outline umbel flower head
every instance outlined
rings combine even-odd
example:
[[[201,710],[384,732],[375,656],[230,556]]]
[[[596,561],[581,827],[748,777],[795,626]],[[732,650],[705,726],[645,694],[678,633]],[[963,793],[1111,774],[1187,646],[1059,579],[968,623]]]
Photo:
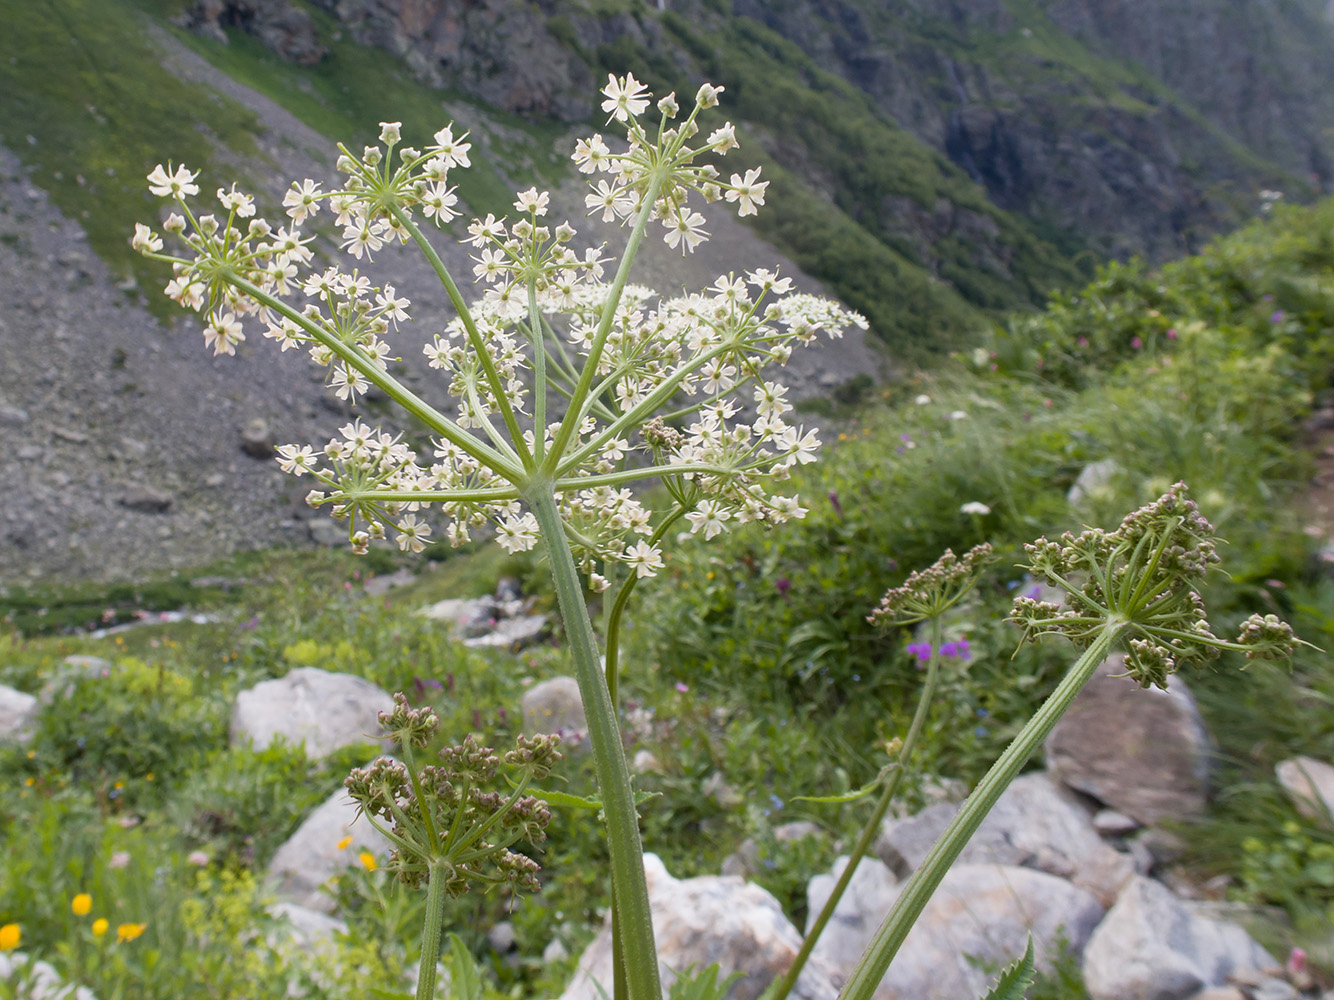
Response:
[[[490,787],[501,774],[502,759],[469,735],[461,744],[445,748],[438,753],[439,764],[417,766],[413,752],[429,743],[439,721],[429,709],[410,709],[402,694],[395,694],[395,710],[380,716],[390,735],[400,740],[405,761],[384,757],[351,772],[344,784],[362,814],[395,845],[386,865],[404,883],[418,886],[429,879],[431,870],[439,871],[450,896],[465,894],[471,883],[509,885],[518,889],[539,890],[537,862],[509,849],[521,840],[533,845],[543,842],[550,813],[544,801],[524,793],[531,782],[546,777],[560,757],[557,736],[517,737],[515,749],[505,754],[502,762],[510,777],[508,795]]]
[[[1185,663],[1201,666],[1227,648],[1245,652],[1248,658],[1280,659],[1291,655],[1297,643],[1291,628],[1273,615],[1249,617],[1235,642],[1219,639],[1212,633],[1198,588],[1211,564],[1218,563],[1213,527],[1199,512],[1184,483],[1177,483],[1163,497],[1127,515],[1115,532],[1087,529],[1077,536],[1067,532],[1056,542],[1041,538],[1026,546],[1030,571],[1066,593],[1061,604],[1021,596],[1015,599],[1011,620],[1023,626],[1026,638],[1061,633],[1083,649],[1108,627],[1119,629],[1127,648],[1126,664],[1129,675],[1144,687],[1167,687],[1167,677]]]
[[[949,549],[928,569],[911,573],[901,586],[888,590],[875,611],[868,617],[868,621],[875,625],[910,624],[939,616],[953,606],[975,587],[984,566],[992,560],[993,548],[989,543],[981,543],[959,557]]]
[[[764,370],[785,363],[795,347],[867,322],[837,304],[792,290],[791,280],[764,269],[725,274],[702,292],[668,299],[628,282],[629,255],[606,284],[601,250],[574,251],[575,227],[547,221],[549,195],[535,188],[519,193],[508,218],[475,219],[466,229],[483,298],[468,305],[423,231],[422,220],[442,227],[458,214],[452,171],[470,166],[470,143],[447,125],[420,149],[403,144],[399,123],[385,122],[378,143],[356,153],[340,145],[341,182],[327,190],[313,179],[294,182],[283,202],[288,219],[276,227],[255,214],[254,198],[231,187],[215,193],[221,211],[196,212],[197,173],[182,166],[158,166],[149,176],[150,190],[176,204],[162,228],[186,246],[180,256],[164,251],[161,235],[139,224],[131,243],[144,255],[172,265],[166,295],[206,316],[205,343],[217,354],[234,355],[254,330],[286,349],[305,349],[340,399],[355,401],[375,385],[434,432],[429,454],[355,419],[321,448],[285,443],[276,456],[284,472],[314,481],[307,499],[345,521],[353,549],[364,552],[373,540],[391,538],[404,550],[419,551],[433,538],[432,513],[456,546],[487,525],[510,553],[534,547],[539,525],[525,502],[538,486],[557,495],[576,557],[596,585],[598,563],[622,562],[638,576],[653,576],[662,565],[657,525],[670,514],[647,509],[629,486],[654,479],[665,484],[675,512],[708,537],[746,520],[777,523],[806,514],[798,498],[773,491],[795,466],[814,461],[817,434],[791,422],[787,389]],[[724,89],[704,84],[687,114],[672,93],[656,102],[656,128],[641,122],[651,103],[645,87],[628,74],[603,88],[604,110],[626,130],[626,151],[616,153],[598,134],[578,142],[573,158],[580,171],[597,178],[586,201],[591,213],[632,226],[631,247],[651,223],[660,223],[666,243],[688,253],[709,236],[693,201],[728,201],[744,216],[765,205],[766,185],[754,168],[727,178],[700,157],[722,156],[739,146],[733,125],[725,123],[704,136],[697,121]],[[357,261],[411,240],[427,255],[458,314],[423,350],[455,402],[448,412],[437,409],[403,385],[388,368],[394,330],[410,319],[411,300],[392,284],[375,285],[355,267],[318,267],[302,226],[328,206],[341,233],[341,247]],[[647,433],[646,424],[665,408],[672,432]]]

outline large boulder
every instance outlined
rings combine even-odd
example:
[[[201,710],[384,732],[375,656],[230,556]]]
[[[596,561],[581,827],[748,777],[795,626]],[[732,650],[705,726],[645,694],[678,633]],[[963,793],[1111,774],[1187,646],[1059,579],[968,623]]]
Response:
[[[1039,967],[1049,969],[1062,943],[1078,955],[1105,911],[1091,894],[1060,878],[1030,869],[990,864],[958,864],[948,872],[902,946],[876,992],[877,1000],[955,1000],[982,995],[993,975],[981,965],[1001,967],[1022,954],[1031,931]],[[847,976],[903,887],[890,884],[887,870],[872,859],[864,859],[813,954]],[[807,895],[813,912],[823,905],[833,882],[813,879]]]
[[[1133,873],[1132,859],[1110,847],[1093,828],[1090,811],[1045,774],[1033,773],[1016,779],[999,800],[959,857],[959,864],[995,864],[1027,867],[1065,878],[1092,893],[1104,907],[1110,906]],[[957,804],[939,803],[910,818],[887,821],[876,844],[876,853],[902,878],[917,867],[958,810]]]
[[[372,744],[381,730],[377,714],[394,710],[392,696],[366,680],[351,675],[334,673],[311,667],[293,669],[283,678],[263,682],[239,694],[233,712],[230,731],[232,746],[252,744],[255,749],[264,749],[280,738],[292,745],[304,744],[306,755],[313,759],[322,758],[340,749],[360,743]]]
[[[1084,953],[1084,980],[1093,1000],[1181,1000],[1209,987],[1223,986],[1232,971],[1272,967],[1276,961],[1238,926],[1195,915],[1161,883],[1137,875],[1090,938]]]
[[[97,1000],[90,988],[65,983],[49,963],[34,958],[22,952],[0,952],[0,983],[22,983],[22,994],[13,994],[27,1000]],[[0,991],[7,996],[8,992]]]
[[[1144,824],[1192,818],[1202,812],[1207,801],[1212,743],[1185,681],[1174,674],[1166,691],[1156,688],[1142,689],[1125,675],[1124,657],[1116,654],[1105,661],[1050,734],[1046,745],[1048,769],[1063,783]]]
[[[683,880],[673,878],[654,854],[644,856],[662,984],[665,992],[680,973],[718,963],[723,977],[740,971],[743,975],[728,993],[729,1000],[755,1000],[766,986],[787,969],[801,944],[801,936],[784,915],[777,901],[766,891],[735,876],[705,876]],[[598,1000],[612,993],[612,957],[610,928],[604,928],[579,958],[578,969],[560,1000]],[[799,1000],[834,1000],[839,990],[822,961],[812,960],[799,978],[791,995]]]
[[[0,743],[9,742],[25,743],[30,741],[40,705],[37,697],[0,684]]]
[[[358,864],[361,851],[368,851],[381,863],[392,848],[390,842],[374,828],[343,790],[339,789],[309,816],[275,854],[267,868],[268,879],[280,901],[294,903],[299,907],[325,914],[333,912],[335,900],[322,889],[329,880],[351,865]]]

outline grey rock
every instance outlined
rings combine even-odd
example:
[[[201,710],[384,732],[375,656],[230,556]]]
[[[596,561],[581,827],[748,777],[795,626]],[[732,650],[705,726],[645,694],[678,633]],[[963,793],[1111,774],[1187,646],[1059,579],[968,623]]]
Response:
[[[517,578],[510,576],[503,576],[498,580],[494,595],[496,602],[503,603],[517,601],[523,598],[520,582]]]
[[[1092,1000],[1183,1000],[1202,989],[1225,985],[1233,970],[1274,965],[1273,959],[1238,926],[1195,916],[1161,883],[1136,875],[1090,939],[1084,953],[1083,972]]]
[[[1142,824],[1132,818],[1114,810],[1104,809],[1099,811],[1093,816],[1092,825],[1099,834],[1110,837],[1121,837],[1132,833],[1141,828]]]
[[[330,517],[320,515],[307,522],[307,531],[311,540],[317,544],[328,547],[334,547],[345,546],[349,544],[349,533],[346,521],[337,521]]]
[[[47,962],[35,959],[25,953],[17,952],[0,952],[0,984],[17,980],[24,983],[25,987],[20,1000],[96,1000],[95,994],[88,987],[65,984],[54,968]]]
[[[1299,992],[1293,985],[1285,980],[1271,976],[1263,979],[1251,992],[1251,1000],[1297,1000]]]
[[[748,837],[740,844],[736,853],[728,856],[723,863],[722,874],[729,875],[753,876],[761,872],[764,866],[761,857],[761,843],[756,837]],[[771,834],[774,841],[779,845],[792,844],[805,839],[824,837],[824,831],[817,825],[809,821],[800,820],[782,824],[773,828]]]
[[[266,908],[269,915],[285,923],[290,936],[299,947],[308,950],[334,944],[335,935],[348,933],[348,926],[344,921],[331,916],[326,913],[290,902],[276,902]]]
[[[1067,502],[1073,506],[1077,506],[1090,497],[1106,491],[1115,477],[1121,471],[1121,467],[1114,459],[1105,459],[1085,466],[1067,493]]]
[[[679,970],[719,963],[723,978],[735,971],[744,974],[727,996],[732,1000],[754,1000],[773,979],[786,970],[801,944],[801,936],[784,915],[776,899],[759,887],[735,877],[705,876],[683,880],[672,878],[656,855],[646,854],[644,860],[664,997]],[[612,991],[612,961],[610,928],[605,927],[579,958],[577,971],[560,1000],[598,1000]],[[820,959],[813,957],[799,978],[791,996],[800,1000],[834,1000],[838,991],[830,971]]]
[[[587,723],[577,681],[571,677],[560,676],[536,684],[523,693],[521,703],[524,731],[530,733],[570,733],[581,734],[587,731]]]
[[[876,993],[878,1000],[951,1000],[982,995],[991,977],[977,966],[979,962],[1004,965],[1022,953],[1031,930],[1039,966],[1046,970],[1057,957],[1056,944],[1063,938],[1077,956],[1105,911],[1092,895],[1060,878],[1029,869],[987,864],[964,864],[951,868],[908,936]],[[892,883],[887,867],[869,864],[864,860],[834,915],[837,932],[823,934],[813,953],[847,976],[903,887]],[[814,913],[827,897],[835,875],[813,880],[807,895]]]
[[[1191,995],[1190,1000],[1248,1000],[1247,995],[1241,990],[1234,986],[1225,986],[1206,989]]]
[[[1007,789],[960,855],[959,864],[986,863],[1027,867],[1062,877],[1091,892],[1105,906],[1110,906],[1133,873],[1132,861],[1106,844],[1092,827],[1089,811],[1044,773],[1022,775]],[[901,878],[917,867],[959,809],[954,805],[941,802],[906,820],[887,822],[876,844],[876,852]]]
[[[141,513],[160,514],[168,512],[174,503],[174,498],[170,493],[150,487],[141,486],[129,489],[120,498],[120,504],[127,509]]]
[[[1156,688],[1144,689],[1124,675],[1124,657],[1116,654],[1105,661],[1053,730],[1047,742],[1047,764],[1053,775],[1070,787],[1145,824],[1195,817],[1203,810],[1207,799],[1212,743],[1185,681],[1174,674],[1166,692]]]
[[[240,432],[240,448],[246,454],[257,459],[269,460],[275,458],[276,440],[274,434],[267,422],[261,418],[253,418],[245,423]]]
[[[265,681],[239,694],[234,707],[230,731],[233,746],[251,744],[258,750],[267,747],[280,737],[290,745],[304,745],[308,758],[320,759],[341,748],[361,744],[372,744],[381,730],[377,713],[393,711],[392,696],[366,680],[350,675],[333,673],[316,668],[302,667],[291,671],[281,679]]]
[[[267,869],[267,877],[280,901],[290,902],[322,914],[332,913],[335,906],[334,898],[322,890],[326,883],[345,868],[359,863],[359,852],[366,849],[382,861],[393,847],[358,811],[358,807],[340,788],[310,814],[287,841],[276,852]],[[339,846],[348,837],[352,838],[344,848]]]
[[[498,622],[499,610],[491,597],[469,599],[446,599],[419,610],[418,614],[431,620],[446,623],[460,636],[470,638],[483,636],[491,632]]]
[[[558,938],[553,938],[542,951],[542,959],[543,963],[549,965],[564,961],[569,957],[569,951],[563,942]]]
[[[743,801],[743,797],[727,781],[721,771],[713,771],[700,786],[700,794],[714,799],[719,806],[725,809],[729,809],[738,805]]]
[[[30,418],[27,411],[17,407],[0,405],[0,426],[19,427],[27,424]]]
[[[0,743],[9,742],[25,744],[31,739],[39,708],[39,701],[37,697],[0,684]]]
[[[1302,815],[1328,823],[1334,818],[1334,765],[1306,756],[1299,756],[1279,763],[1275,768],[1276,777],[1288,796]]]
[[[464,645],[473,648],[486,647],[518,650],[538,642],[547,630],[547,617],[543,615],[529,615],[515,618],[504,618],[497,621],[490,632],[464,640]]]

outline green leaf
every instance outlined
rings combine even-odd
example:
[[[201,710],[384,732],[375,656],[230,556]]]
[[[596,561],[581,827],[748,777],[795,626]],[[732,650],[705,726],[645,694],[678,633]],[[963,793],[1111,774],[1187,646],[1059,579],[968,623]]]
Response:
[[[837,804],[857,801],[870,795],[879,789],[889,772],[898,765],[892,764],[887,766],[872,780],[858,789],[837,795],[825,796],[794,796],[788,801],[795,802],[808,802],[820,804]]]
[[[542,789],[529,789],[532,795],[545,801],[550,805],[589,810],[600,810],[602,806],[602,801],[599,795],[584,797],[562,792]],[[654,798],[662,796],[660,792],[636,792],[635,805],[640,806]]]
[[[449,963],[451,1000],[482,1000],[482,984],[476,963],[470,951],[458,935],[451,932],[448,936],[450,951]]]
[[[721,970],[719,964],[715,963],[702,969],[696,968],[684,974],[679,974],[670,987],[668,1000],[722,1000],[734,984],[744,976],[741,971],[735,971],[720,982],[718,977]]]
[[[1035,964],[1033,938],[1029,933],[1025,954],[1004,970],[982,1000],[1025,1000],[1025,992],[1033,985]]]
[[[414,1000],[412,993],[406,993],[381,989],[372,987],[369,994],[376,1000]]]

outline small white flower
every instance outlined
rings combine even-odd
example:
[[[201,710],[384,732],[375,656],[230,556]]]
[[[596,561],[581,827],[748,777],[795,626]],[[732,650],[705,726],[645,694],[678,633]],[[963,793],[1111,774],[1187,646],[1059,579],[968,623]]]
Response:
[[[618,120],[624,122],[643,113],[648,104],[646,87],[629,74],[622,80],[618,80],[613,74],[609,74],[609,83],[601,92],[608,98],[602,103],[602,110],[610,114]]]
[[[621,557],[624,562],[635,569],[637,578],[656,576],[656,570],[662,568],[664,564],[659,548],[650,545],[641,539],[633,546],[627,548]]]
[[[155,235],[149,227],[139,223],[135,223],[135,235],[132,239],[132,247],[141,253],[156,252],[162,249],[163,243],[161,239]]]
[[[956,410],[948,414],[948,419],[952,421],[957,421],[965,419],[968,417],[968,412],[961,410]]]
[[[311,446],[307,445],[299,447],[293,444],[278,445],[278,461],[283,472],[298,476],[314,471],[317,463]]]
[[[976,501],[971,501],[961,505],[960,512],[965,514],[981,516],[985,516],[991,514],[991,508],[986,504]]]
[[[700,503],[695,511],[686,514],[686,518],[691,524],[691,534],[695,534],[702,530],[706,540],[711,539],[724,530],[725,526],[724,522],[732,517],[730,512],[713,500],[705,500]]]
[[[914,402],[917,405],[922,406],[929,405],[932,401],[931,397],[926,394],[921,394],[915,397]]]
[[[381,122],[380,125],[381,130],[379,135],[380,141],[388,143],[398,143],[401,137],[401,122]]]

